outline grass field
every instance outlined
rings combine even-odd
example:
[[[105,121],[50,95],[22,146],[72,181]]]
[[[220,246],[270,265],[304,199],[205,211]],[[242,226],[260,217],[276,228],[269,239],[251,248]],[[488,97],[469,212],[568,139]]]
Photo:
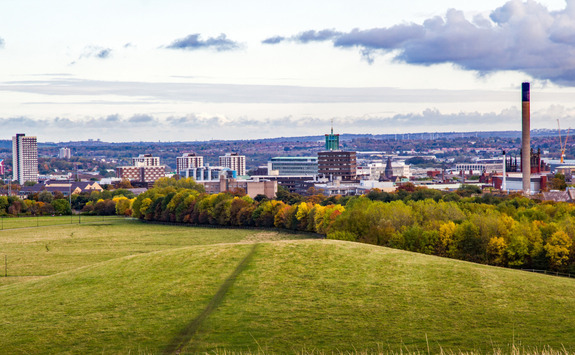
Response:
[[[68,216],[36,216],[14,217],[5,217],[7,216],[0,217],[0,230],[11,229],[30,228],[57,225],[73,224],[92,223],[103,222],[115,220],[121,220],[125,218],[118,216],[96,216],[74,215]]]
[[[477,353],[510,352],[514,349],[545,349],[549,346],[565,353],[575,352],[575,280],[491,267],[362,244],[324,240],[302,240],[303,236],[261,231],[194,228],[141,224],[137,221],[112,221],[102,224],[59,226],[0,231],[0,256],[5,252],[9,257],[9,277],[1,279],[0,353],[204,353],[250,352],[273,353],[406,352],[473,351]]]

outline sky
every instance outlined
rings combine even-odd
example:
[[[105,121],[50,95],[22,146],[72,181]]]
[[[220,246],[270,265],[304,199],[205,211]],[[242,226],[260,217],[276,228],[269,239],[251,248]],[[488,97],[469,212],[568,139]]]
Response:
[[[404,133],[521,130],[521,82],[530,81],[532,128],[557,129],[557,118],[562,128],[575,127],[575,0],[504,1],[488,0],[408,0],[404,1],[378,0],[261,1],[94,0],[8,1],[0,1],[0,139],[9,139],[18,132],[37,136],[40,142],[61,142],[95,139],[111,142],[134,141],[202,141],[216,139],[251,139],[328,134],[333,120],[334,133],[400,134]]]

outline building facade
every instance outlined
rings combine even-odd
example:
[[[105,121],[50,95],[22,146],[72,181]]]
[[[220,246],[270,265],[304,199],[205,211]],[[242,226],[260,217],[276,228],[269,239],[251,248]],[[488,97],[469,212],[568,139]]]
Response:
[[[4,179],[5,169],[4,160],[2,159],[0,159],[0,176],[1,174]]]
[[[204,166],[204,160],[203,156],[198,156],[194,153],[183,153],[182,157],[176,157],[176,174],[182,175],[183,171],[190,168],[196,168]]]
[[[232,170],[236,170],[238,176],[245,175],[246,171],[246,159],[244,155],[239,155],[236,153],[226,153],[225,156],[219,156],[219,166],[226,167]]]
[[[274,170],[278,172],[278,176],[316,176],[318,173],[318,157],[272,157],[268,163],[268,173]]]
[[[356,152],[344,151],[326,151],[322,152],[318,152],[318,174],[330,180],[347,180],[347,181],[356,179],[357,169]]]
[[[182,171],[181,176],[187,178],[193,178],[196,182],[205,181],[219,181],[220,176],[226,175],[227,177],[236,178],[235,172],[229,168],[223,167],[201,166],[199,167],[189,168]]]
[[[127,179],[131,181],[146,183],[152,183],[160,178],[165,177],[165,166],[160,164],[160,157],[154,157],[150,154],[141,154],[136,158],[132,158],[133,166],[121,166],[116,168],[116,176],[121,179]]]
[[[37,140],[36,136],[30,136],[26,137],[25,134],[16,134],[12,139],[13,169],[13,179],[23,186],[26,181],[38,182],[38,163]]]
[[[58,158],[61,159],[70,159],[71,157],[71,152],[70,148],[61,148],[59,149]]]
[[[150,154],[140,154],[138,157],[132,158],[132,165],[135,166],[139,167],[152,166],[160,166],[160,159],[159,157],[155,157]]]
[[[213,194],[240,189],[244,190],[247,195],[254,198],[258,195],[264,195],[270,199],[275,198],[277,191],[277,181],[261,180],[238,180],[221,175],[219,181],[198,181],[199,184],[203,185],[207,194]]]

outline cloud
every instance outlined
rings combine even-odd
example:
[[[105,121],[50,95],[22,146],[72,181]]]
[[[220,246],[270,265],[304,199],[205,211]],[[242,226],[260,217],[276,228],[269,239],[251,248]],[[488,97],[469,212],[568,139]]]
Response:
[[[312,30],[305,31],[293,36],[288,38],[281,36],[276,36],[265,39],[261,42],[264,44],[276,44],[280,43],[284,41],[290,41],[300,43],[318,42],[330,40],[342,35],[342,33],[331,29],[326,29],[318,31]]]
[[[184,38],[178,39],[173,42],[165,48],[174,49],[192,50],[205,49],[214,49],[217,51],[225,51],[234,50],[240,48],[240,44],[229,39],[228,39],[226,35],[222,33],[217,37],[211,37],[205,40],[200,39],[200,34],[191,34]]]
[[[477,15],[471,19],[466,18],[463,12],[453,9],[448,10],[445,15],[429,18],[421,24],[411,23],[379,28],[363,29],[355,29],[344,34],[333,30],[306,31],[291,38],[303,43],[311,41],[331,41],[336,48],[358,48],[364,59],[371,63],[376,53],[393,53],[397,61],[418,65],[430,65],[448,63],[454,64],[465,70],[470,70],[485,74],[500,71],[519,71],[541,80],[545,80],[564,85],[575,86],[575,1],[569,0],[565,8],[559,11],[551,11],[542,5],[534,1],[511,0],[492,11],[488,17]]]
[[[90,58],[105,59],[109,58],[111,56],[112,50],[111,48],[107,48],[96,46],[88,46],[86,47],[85,47],[83,52],[79,57],[78,59]]]
[[[3,48],[5,43],[5,40],[4,42],[3,38],[0,37],[0,48]]]
[[[391,103],[395,102],[410,103],[420,103],[424,100],[431,103],[453,103],[490,101],[495,102],[513,102],[517,100],[517,90],[506,91],[406,89],[379,87],[361,87],[353,88],[285,86],[279,85],[248,85],[192,83],[107,81],[55,78],[51,80],[33,80],[6,82],[0,82],[0,91],[29,93],[53,96],[90,96],[90,101],[70,100],[69,104],[122,104],[126,105],[140,103],[152,104],[157,101],[172,100],[187,102],[246,103]],[[571,100],[570,93],[551,92],[538,94],[542,100],[546,98]],[[131,98],[126,100],[99,100],[94,95],[111,95]],[[47,104],[50,99],[39,101],[29,102],[29,104]],[[61,105],[61,100],[52,101]]]
[[[282,36],[275,36],[263,40],[262,43],[265,44],[277,44],[285,40],[286,38]]]
[[[105,141],[119,142],[132,141],[155,141],[159,140],[184,141],[218,139],[255,139],[265,137],[319,135],[324,134],[330,125],[330,118],[282,116],[259,119],[244,117],[231,117],[223,115],[204,113],[193,113],[185,115],[175,115],[163,118],[150,114],[141,114],[126,116],[115,114],[106,116],[77,118],[58,117],[37,119],[23,116],[4,118],[0,117],[0,124],[7,140],[15,132],[24,132],[30,135],[37,135],[40,141],[61,141],[94,139],[99,138]],[[509,130],[520,131],[520,107],[511,107],[499,112],[466,112],[446,113],[434,108],[412,113],[333,117],[338,133],[371,134],[410,132],[408,133],[470,131]],[[558,118],[567,126],[575,124],[575,107],[567,107],[555,105],[533,112],[532,129],[548,128],[549,122]]]
[[[330,29],[326,29],[319,31],[311,30],[303,32],[293,37],[293,40],[303,43],[314,42],[324,41],[329,40],[341,35],[341,33]]]

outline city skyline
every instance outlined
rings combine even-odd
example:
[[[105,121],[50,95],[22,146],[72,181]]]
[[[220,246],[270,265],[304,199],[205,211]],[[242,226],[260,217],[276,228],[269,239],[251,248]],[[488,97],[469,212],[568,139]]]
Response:
[[[221,139],[249,139],[323,134],[329,130],[333,118],[336,133],[366,133],[381,134],[418,132],[519,130],[521,121],[520,86],[522,81],[532,82],[532,128],[556,128],[556,118],[564,128],[575,125],[575,107],[572,103],[575,92],[575,1],[550,0],[532,1],[468,1],[442,0],[431,3],[419,0],[400,5],[385,0],[295,2],[276,4],[261,1],[196,3],[184,1],[90,1],[81,3],[28,1],[0,4],[0,62],[5,69],[0,74],[0,123],[3,127],[0,139],[9,139],[15,132],[24,131],[45,141],[100,139],[107,141],[175,141]]]

